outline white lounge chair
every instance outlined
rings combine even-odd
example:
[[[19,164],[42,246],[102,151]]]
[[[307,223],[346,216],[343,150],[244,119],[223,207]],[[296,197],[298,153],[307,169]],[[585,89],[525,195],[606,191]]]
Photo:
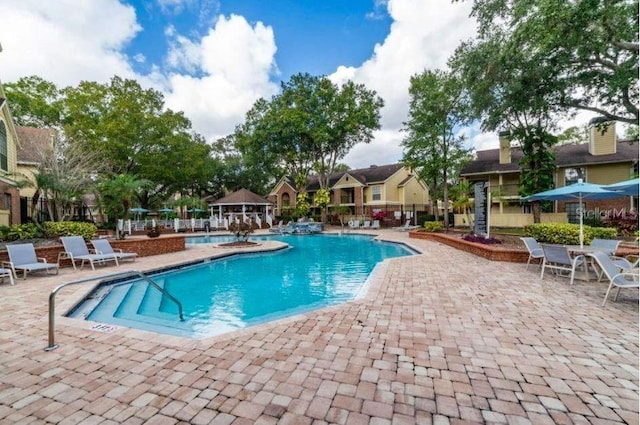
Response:
[[[97,239],[91,241],[92,244],[97,254],[112,254],[116,256],[119,261],[128,260],[135,261],[138,254],[133,252],[125,252],[121,249],[113,249],[110,243],[107,239]]]
[[[359,220],[350,220],[348,224],[350,229],[356,229],[360,228],[360,224]]]
[[[368,229],[370,228],[371,222],[370,220],[365,220],[363,223],[362,228],[364,229]]]
[[[380,221],[378,220],[373,220],[371,227],[371,229],[380,229]]]
[[[566,246],[541,244],[542,249],[544,254],[540,279],[542,279],[546,269],[551,269],[552,271],[561,272],[561,271],[570,272],[570,284],[573,284],[576,268],[581,265],[585,265],[585,259],[584,255],[578,255],[573,258],[571,258]]]
[[[602,305],[603,307],[605,305],[610,291],[614,286],[618,288],[614,300],[617,300],[620,289],[625,288],[640,288],[640,282],[638,269],[620,272],[612,259],[604,252],[595,252],[587,254],[594,260],[605,276],[609,279],[610,283],[605,295]]]
[[[25,243],[23,244],[10,244],[6,246],[8,254],[9,260],[8,262],[3,262],[3,267],[9,267],[16,278],[18,277],[18,271],[23,271],[23,279],[26,279],[28,272],[46,271],[49,274],[58,274],[58,264],[48,263],[45,258],[37,258],[34,245],[30,243]]]
[[[407,219],[404,226],[394,227],[393,229],[397,231],[408,231],[416,229],[420,227],[420,226],[415,225],[411,225],[411,220],[409,219]]]
[[[84,240],[81,236],[68,236],[60,238],[66,251],[59,253],[58,259],[58,263],[63,259],[70,259],[74,268],[77,269],[76,264],[77,259],[81,261],[80,269],[83,268],[85,261],[89,262],[93,270],[95,270],[94,262],[104,264],[108,261],[114,261],[117,267],[119,265],[117,256],[114,254],[98,254],[90,252]]]
[[[544,259],[544,253],[542,248],[538,242],[534,238],[530,237],[522,237],[520,238],[525,245],[529,253],[529,257],[527,262],[526,271],[530,263],[534,259],[540,259],[540,260]]]

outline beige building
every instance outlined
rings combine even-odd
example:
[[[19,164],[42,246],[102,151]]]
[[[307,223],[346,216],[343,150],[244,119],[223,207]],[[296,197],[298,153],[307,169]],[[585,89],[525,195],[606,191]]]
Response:
[[[556,146],[554,150],[557,167],[554,177],[554,187],[561,187],[574,183],[581,179],[586,182],[598,184],[609,184],[629,179],[638,174],[638,141],[618,140],[615,131],[615,123],[610,123],[603,128],[596,126],[602,121],[592,120],[590,127],[590,138],[586,143]],[[520,162],[523,156],[522,148],[512,146],[507,134],[499,134],[500,148],[476,152],[476,159],[461,170],[461,177],[471,183],[484,182],[488,184],[488,191],[491,196],[491,225],[503,227],[521,227],[534,222],[530,203],[522,201],[519,196]],[[542,215],[542,221],[558,222],[577,221],[577,202],[554,202],[554,212]],[[634,206],[628,197],[615,200],[599,201],[586,201],[586,208],[596,209],[607,208],[628,209]],[[456,225],[465,225],[463,215],[456,215]]]
[[[427,187],[409,169],[402,164],[390,164],[340,172],[332,174],[329,178],[329,189],[331,193],[331,200],[329,208],[336,206],[345,206],[350,207],[353,218],[364,219],[373,218],[374,214],[384,212],[388,225],[396,225],[407,217],[411,218],[415,214],[426,213],[430,207]],[[290,178],[284,176],[271,191],[268,197],[275,203],[275,215],[278,216],[288,209],[294,209],[298,192]],[[310,177],[307,182],[306,190],[311,203],[315,194],[320,188],[319,178],[315,177]]]
[[[2,199],[0,202],[0,225],[6,226],[21,223],[20,204],[20,197],[16,180],[17,170],[17,159],[18,139],[15,126],[11,116],[8,103],[0,82],[0,193],[2,193]]]

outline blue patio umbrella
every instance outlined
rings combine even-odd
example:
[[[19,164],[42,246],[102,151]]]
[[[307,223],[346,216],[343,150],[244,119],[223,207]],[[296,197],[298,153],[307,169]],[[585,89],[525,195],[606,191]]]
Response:
[[[167,213],[175,211],[173,210],[175,209],[164,207],[166,208],[162,208],[157,211],[161,213]]]
[[[604,186],[583,182],[581,178],[578,182],[570,185],[549,190],[522,198],[529,201],[547,200],[558,201],[577,200],[582,210],[582,201],[589,199],[597,200],[598,199],[610,199],[620,197],[620,193],[605,189]],[[583,219],[584,211],[580,210],[579,214],[579,223],[580,227],[579,234],[580,246],[583,247],[584,238],[583,223]]]
[[[139,207],[136,207],[129,209],[129,211],[135,214],[137,219],[139,214],[148,212],[150,210],[143,208]]]
[[[640,188],[640,177],[632,179],[603,186],[603,188],[613,191],[620,194],[619,196],[639,196]]]

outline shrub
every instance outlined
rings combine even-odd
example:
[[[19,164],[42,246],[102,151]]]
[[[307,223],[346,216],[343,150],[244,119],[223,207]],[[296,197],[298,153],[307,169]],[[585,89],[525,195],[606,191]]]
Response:
[[[433,221],[428,221],[423,224],[423,226],[424,230],[428,232],[438,232],[443,230],[443,223],[438,221],[439,222]]]
[[[93,223],[70,222],[45,222],[43,225],[44,232],[46,237],[53,238],[64,236],[82,236],[85,240],[89,240],[93,238],[97,235],[97,228]]]
[[[616,228],[608,227],[592,227],[591,230],[593,237],[593,238],[606,239],[614,239],[616,238],[618,234],[618,230]]]
[[[33,239],[42,236],[42,231],[36,224],[32,223],[26,223],[19,225],[14,225],[6,229],[2,229],[3,238],[8,241],[24,240],[29,239]]]
[[[378,211],[373,212],[372,217],[373,220],[377,220],[382,221],[386,218],[387,214],[386,211],[380,210]]]
[[[537,223],[525,227],[525,235],[532,237],[539,242],[546,243],[574,245],[579,244],[579,233],[580,235],[579,225],[567,223]],[[584,226],[583,236],[585,244],[590,244],[594,238],[613,239],[618,235],[616,229],[610,228]]]
[[[618,234],[623,237],[628,238],[633,237],[634,233],[638,231],[639,224],[637,218],[613,218],[604,222],[608,226],[617,229]]]

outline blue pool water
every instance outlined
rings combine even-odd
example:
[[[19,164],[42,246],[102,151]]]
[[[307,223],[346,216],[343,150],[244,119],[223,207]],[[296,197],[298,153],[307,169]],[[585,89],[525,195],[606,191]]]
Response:
[[[100,286],[90,298],[89,306],[76,309],[71,315],[99,322],[194,338],[203,338],[353,299],[364,284],[375,265],[384,259],[413,254],[403,245],[372,241],[372,237],[361,235],[279,235],[251,239],[265,239],[278,240],[289,244],[291,248],[270,253],[238,255],[151,276],[155,281],[183,304],[185,321],[178,320],[178,308],[172,301],[144,282]],[[212,238],[190,238],[189,243],[208,243],[223,242],[230,239],[216,237]]]

